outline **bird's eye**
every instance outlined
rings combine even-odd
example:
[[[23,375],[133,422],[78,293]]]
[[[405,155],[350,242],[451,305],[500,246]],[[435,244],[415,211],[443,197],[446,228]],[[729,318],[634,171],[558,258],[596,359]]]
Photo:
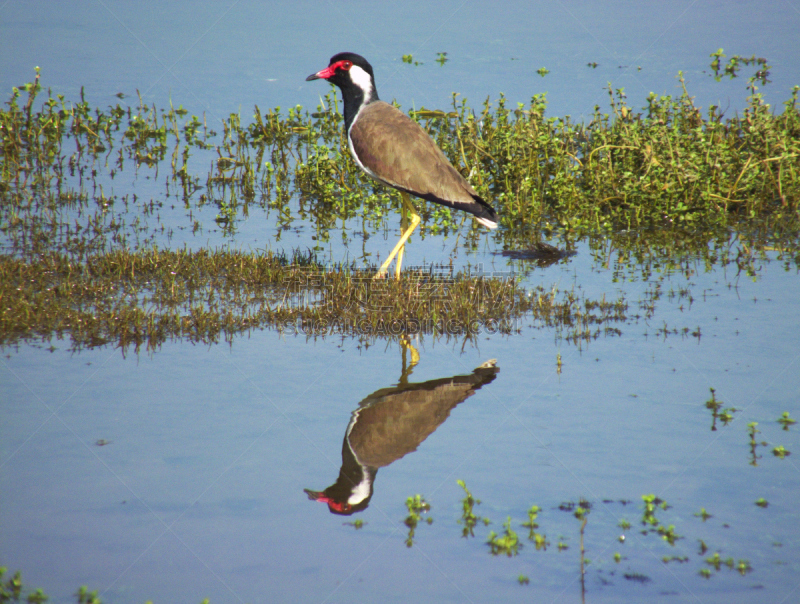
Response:
[[[347,71],[353,66],[352,62],[346,60],[341,63],[342,68]]]

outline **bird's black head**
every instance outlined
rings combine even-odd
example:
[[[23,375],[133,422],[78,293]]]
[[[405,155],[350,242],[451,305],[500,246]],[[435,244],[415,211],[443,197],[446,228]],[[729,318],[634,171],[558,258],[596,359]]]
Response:
[[[325,79],[336,85],[343,91],[343,95],[354,94],[366,102],[370,102],[378,99],[374,81],[374,75],[372,67],[366,59],[356,53],[344,52],[335,55],[331,58],[328,67],[307,77],[306,81]]]

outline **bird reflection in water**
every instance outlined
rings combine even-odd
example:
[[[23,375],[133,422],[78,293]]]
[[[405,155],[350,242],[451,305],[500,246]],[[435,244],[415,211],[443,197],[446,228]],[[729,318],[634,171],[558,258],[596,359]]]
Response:
[[[373,494],[373,485],[378,469],[386,466],[412,452],[447,419],[452,409],[472,395],[483,386],[493,381],[499,370],[494,359],[487,361],[468,374],[410,384],[408,378],[419,358],[413,346],[403,342],[403,371],[397,386],[377,390],[360,402],[347,427],[342,448],[342,465],[336,482],[321,492],[304,489],[310,500],[327,503],[331,512],[335,514],[349,515],[366,509]],[[412,362],[407,366],[407,353],[410,349]]]

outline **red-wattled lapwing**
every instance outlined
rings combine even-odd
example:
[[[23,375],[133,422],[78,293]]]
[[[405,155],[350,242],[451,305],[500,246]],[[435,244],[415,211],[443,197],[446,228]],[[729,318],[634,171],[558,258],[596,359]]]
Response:
[[[497,215],[493,208],[482,198],[452,165],[426,132],[415,122],[395,107],[378,99],[372,66],[361,56],[353,53],[341,53],[332,57],[328,67],[309,76],[306,80],[325,79],[341,88],[344,107],[344,118],[350,151],[357,165],[373,178],[400,191],[402,199],[401,222],[402,236],[375,276],[385,276],[392,260],[397,256],[396,275],[399,279],[405,242],[420,222],[420,218],[409,199],[408,194],[473,214],[480,223],[491,229],[497,228]],[[407,215],[411,217],[407,227]]]
[[[398,386],[378,390],[363,400],[353,414],[347,427],[342,448],[342,465],[336,482],[321,492],[305,489],[309,499],[329,504],[330,513],[349,515],[366,509],[373,494],[373,485],[378,469],[386,466],[412,452],[446,420],[453,408],[474,394],[477,390],[493,381],[499,371],[495,360],[490,360],[475,369],[472,373],[418,383],[408,383],[405,374]]]

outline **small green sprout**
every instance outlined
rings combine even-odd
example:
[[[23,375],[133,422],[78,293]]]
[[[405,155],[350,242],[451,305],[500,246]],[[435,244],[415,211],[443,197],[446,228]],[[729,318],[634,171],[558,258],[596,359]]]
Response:
[[[711,566],[713,566],[715,570],[719,571],[722,563],[721,557],[720,557],[719,553],[715,553],[706,559],[706,563]]]
[[[539,68],[536,73],[542,77],[545,77],[549,72],[549,70],[544,67]]]
[[[714,517],[706,511],[705,508],[701,507],[700,512],[694,514],[695,517],[700,517],[702,520],[704,522],[710,518]]]
[[[718,418],[725,427],[733,420],[733,414],[738,411],[736,408],[732,407],[720,410],[724,403],[715,398],[715,388],[710,388],[711,393],[711,397],[705,404],[706,408],[712,411],[712,423],[711,430],[716,432],[717,428],[716,423]]]
[[[622,557],[620,553],[615,553],[614,555],[614,559],[615,563],[620,563],[622,559]]]
[[[763,498],[759,498],[759,499],[755,501],[755,505],[756,505],[762,508],[767,508],[769,504],[767,500]]]
[[[518,582],[522,585],[528,585],[530,582],[529,578],[525,575],[520,574],[518,578]]]
[[[475,505],[479,505],[481,501],[474,498],[472,494],[467,488],[464,481],[459,479],[456,483],[464,490],[466,495],[462,502],[462,517],[457,522],[464,525],[462,532],[462,537],[466,538],[471,536],[474,537],[474,528],[479,521],[483,521],[485,526],[489,524],[488,519],[479,517],[474,513],[473,509]]]
[[[436,62],[440,64],[440,66],[442,66],[449,60],[447,57],[448,52],[438,52]]]
[[[101,604],[101,600],[98,596],[98,591],[92,591],[90,592],[86,586],[81,586],[76,593],[75,596],[77,598],[78,604]]]
[[[776,421],[782,425],[783,430],[788,431],[790,426],[798,422],[791,418],[788,411],[782,413],[782,416]]]
[[[528,511],[528,522],[522,524],[525,528],[535,529],[539,527],[536,521],[539,512],[541,512],[541,508],[537,505],[533,505]]]
[[[676,534],[674,525],[670,525],[667,527],[660,525],[657,529],[658,534],[666,541],[671,545],[674,545],[676,540],[683,538]]]
[[[408,548],[412,547],[416,528],[420,520],[422,520],[421,514],[429,511],[431,507],[420,494],[416,494],[414,497],[407,497],[406,504],[409,514],[404,521],[404,524],[410,529],[405,543]],[[432,524],[433,519],[429,517],[425,520],[428,524]]]
[[[653,494],[642,495],[642,499],[644,503],[644,508],[642,520],[642,524],[647,525],[654,526],[658,524],[658,520],[655,516],[655,510],[660,500]]]
[[[781,459],[783,459],[791,454],[790,451],[786,450],[781,444],[780,446],[774,447],[772,451],[773,455]]]

